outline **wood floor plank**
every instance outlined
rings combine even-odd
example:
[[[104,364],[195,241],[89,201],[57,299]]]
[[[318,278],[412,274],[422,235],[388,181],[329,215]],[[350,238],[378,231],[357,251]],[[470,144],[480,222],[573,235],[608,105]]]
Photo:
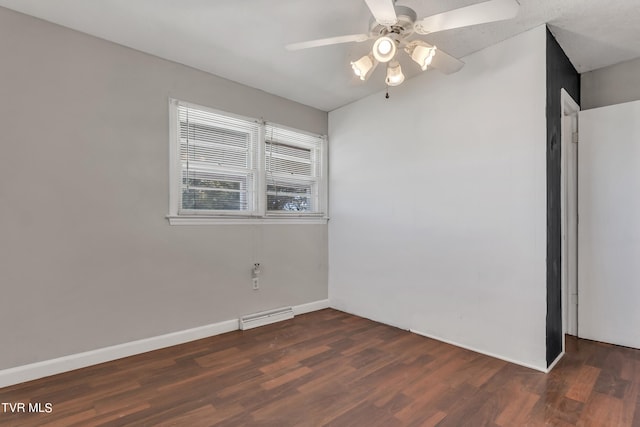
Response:
[[[586,426],[609,426],[614,427],[622,426],[623,412],[622,400],[609,395],[596,393],[590,396],[589,401],[580,417],[580,421]]]
[[[622,420],[621,424],[626,425],[633,425],[634,419],[638,411],[638,407],[640,407],[640,381],[634,380],[634,378],[629,377],[630,383],[630,387],[627,394],[622,398]],[[634,425],[640,425],[640,421],[638,423]]]
[[[266,390],[271,390],[274,388],[300,378],[312,372],[311,368],[305,367],[301,367],[299,368],[262,383],[261,386]]]
[[[430,415],[439,412],[444,412],[436,408],[433,402],[437,397],[447,392],[450,388],[446,385],[441,383],[435,383],[428,386],[425,381],[423,391],[425,392],[415,397],[411,397],[407,399],[409,401],[401,408],[397,408],[395,416],[402,421],[408,424],[413,420],[422,416],[426,413]]]
[[[332,309],[327,309],[295,317],[291,320],[246,331],[237,331],[1,389],[0,402],[51,403],[54,411],[39,414],[0,412],[0,427],[61,426],[65,427],[106,426],[315,426],[501,426],[640,426],[640,351],[568,337],[565,356],[551,373],[545,374]]]
[[[580,369],[576,379],[566,394],[566,397],[579,402],[586,402],[593,391],[593,388],[602,370],[589,365],[583,365]]]
[[[155,425],[155,427],[187,426],[192,427],[209,427],[211,423],[210,420],[217,418],[217,414],[212,405],[206,405],[169,420],[161,422]]]
[[[519,392],[513,389],[512,394],[513,397],[505,398],[506,403],[501,404],[503,408],[496,419],[496,424],[504,427],[524,425],[529,414],[541,396],[527,392]]]

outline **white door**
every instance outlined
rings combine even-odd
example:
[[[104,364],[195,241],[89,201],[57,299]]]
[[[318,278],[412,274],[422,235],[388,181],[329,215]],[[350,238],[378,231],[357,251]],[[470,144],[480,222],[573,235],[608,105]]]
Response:
[[[578,186],[578,287],[579,291],[578,332],[580,337],[621,345],[640,348],[640,101],[590,110],[580,111],[579,116]]]

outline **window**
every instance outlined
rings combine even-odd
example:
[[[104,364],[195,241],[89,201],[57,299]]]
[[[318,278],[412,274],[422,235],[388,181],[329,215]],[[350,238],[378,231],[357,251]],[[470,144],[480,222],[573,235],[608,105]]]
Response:
[[[267,124],[265,135],[265,156],[267,207],[267,212],[321,212],[320,192],[322,173],[322,145],[319,138],[279,127],[275,125]]]
[[[196,223],[245,222],[255,220],[262,222],[281,222],[289,219],[306,220],[323,219],[326,212],[326,138],[282,126],[237,116],[176,100],[171,100],[171,183],[169,220],[173,224]]]

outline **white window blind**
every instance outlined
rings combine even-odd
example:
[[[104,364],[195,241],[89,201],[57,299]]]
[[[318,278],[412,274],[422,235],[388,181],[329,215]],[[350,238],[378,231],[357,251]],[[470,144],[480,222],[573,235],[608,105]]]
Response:
[[[170,224],[275,223],[326,223],[326,138],[255,119],[234,115],[174,99],[170,99],[171,131],[169,217]]]
[[[266,199],[267,211],[271,213],[278,213],[321,214],[323,210],[321,194],[323,163],[323,147],[324,141],[322,137],[308,134],[267,123],[265,129],[265,166],[267,201]]]
[[[177,112],[179,127],[179,153],[181,174],[180,181],[181,200],[178,213],[233,213],[252,214],[257,208],[257,200],[255,191],[258,174],[257,155],[259,124],[249,120],[233,117],[194,107],[188,104],[178,103]]]

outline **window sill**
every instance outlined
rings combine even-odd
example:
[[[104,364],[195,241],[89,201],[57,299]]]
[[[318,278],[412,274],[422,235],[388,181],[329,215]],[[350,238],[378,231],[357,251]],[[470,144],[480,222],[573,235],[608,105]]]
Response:
[[[300,217],[290,217],[286,216],[270,217],[221,217],[199,216],[173,216],[166,216],[170,225],[237,225],[274,224],[283,225],[306,224],[311,224],[315,225],[322,224],[327,224],[329,218],[320,216]]]

